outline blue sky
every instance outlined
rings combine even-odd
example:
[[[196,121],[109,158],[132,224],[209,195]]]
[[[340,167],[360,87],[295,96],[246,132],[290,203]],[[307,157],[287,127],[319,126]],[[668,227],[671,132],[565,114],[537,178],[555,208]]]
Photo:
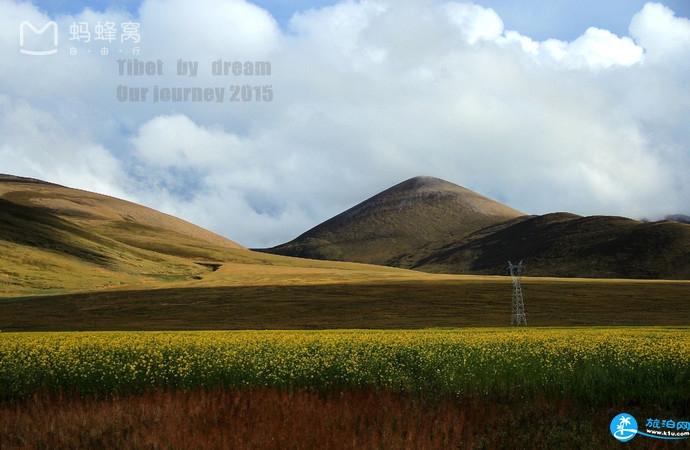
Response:
[[[499,0],[480,0],[475,3],[495,10],[503,20],[507,29],[516,30],[535,39],[542,40],[552,38],[567,40],[574,39],[590,26],[607,29],[619,35],[627,35],[631,17],[640,10],[647,0]],[[65,0],[38,0],[33,3],[49,13],[77,13],[87,7],[97,10],[104,10],[111,6],[128,9],[134,13],[142,0],[98,0],[89,2]],[[283,26],[295,12],[331,4],[336,2],[331,0],[255,0],[254,3],[268,10]],[[690,0],[665,0],[664,4],[674,10],[678,16],[690,17]]]

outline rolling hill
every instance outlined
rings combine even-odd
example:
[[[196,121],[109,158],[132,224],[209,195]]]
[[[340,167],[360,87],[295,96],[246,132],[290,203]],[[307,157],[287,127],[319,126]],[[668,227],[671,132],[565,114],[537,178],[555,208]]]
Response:
[[[0,176],[0,330],[112,330],[346,328],[421,328],[509,324],[511,284],[509,278],[486,275],[449,275],[364,264],[295,258],[251,251],[231,241],[183,221],[134,203],[31,179]],[[526,278],[524,282],[530,325],[687,325],[690,316],[689,281],[604,280],[549,278]],[[434,271],[464,268],[455,258],[472,250],[483,265],[469,270],[488,273],[500,270],[503,244],[519,250],[534,234],[559,237],[584,218],[568,215],[547,220],[525,216],[462,189],[431,179],[416,179],[392,197],[410,201],[397,206],[399,211],[420,201],[410,191],[429,199],[428,215],[457,203],[468,213],[484,210],[475,223],[461,223],[457,232],[464,233],[502,215],[519,216],[473,232],[441,249],[427,247],[422,270]],[[631,232],[625,246],[635,242],[638,234],[667,236],[669,223],[645,224],[618,218]],[[524,227],[517,243],[510,243],[515,231],[499,234],[513,227]],[[560,250],[556,246],[548,251],[528,246],[537,256]],[[436,236],[447,236],[442,222],[432,229]],[[674,232],[684,236],[685,225],[672,223]],[[660,238],[651,244],[658,246],[672,245]],[[413,228],[399,224],[398,229],[411,234]],[[433,194],[433,185],[447,190],[441,194]],[[424,217],[408,213],[406,217],[421,221]],[[381,202],[396,211],[394,202]],[[458,194],[462,200],[449,200]]]
[[[644,222],[621,217],[598,216],[586,217],[565,213],[529,216],[454,184],[431,177],[417,177],[399,184],[320,224],[292,241],[264,251],[277,254],[311,258],[365,262],[439,273],[504,275],[507,260],[527,260],[529,275],[556,277],[674,279],[690,279],[690,225],[677,221]]]
[[[483,228],[523,216],[524,214],[465,188],[437,178],[420,176],[406,180],[370,198],[304,233],[292,241],[263,251],[276,254],[318,259],[350,261],[410,268],[440,243],[452,242]]]
[[[402,271],[396,271],[386,268],[281,257],[253,252],[228,239],[177,218],[134,203],[107,196],[32,179],[0,174],[0,296],[61,293],[88,290],[159,287],[213,284],[234,285],[249,285],[292,282],[298,280],[308,283],[331,282],[346,279],[350,280],[410,276]]]

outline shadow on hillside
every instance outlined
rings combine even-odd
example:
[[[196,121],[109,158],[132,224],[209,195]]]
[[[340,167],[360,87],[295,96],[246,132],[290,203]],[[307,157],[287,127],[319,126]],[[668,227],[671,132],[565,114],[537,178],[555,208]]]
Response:
[[[49,209],[35,206],[30,207],[17,204],[0,197],[0,239],[15,244],[29,246],[40,249],[78,258],[85,261],[102,266],[111,266],[111,260],[108,256],[101,252],[88,248],[89,246],[110,245],[107,240],[97,235],[86,231],[52,213]]]

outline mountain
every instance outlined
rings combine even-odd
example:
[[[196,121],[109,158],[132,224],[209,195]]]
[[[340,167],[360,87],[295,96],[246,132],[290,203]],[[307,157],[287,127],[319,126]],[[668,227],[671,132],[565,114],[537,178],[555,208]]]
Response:
[[[452,183],[431,177],[416,177],[392,187],[308,231],[292,241],[264,251],[277,254],[322,259],[354,261],[408,268],[433,273],[506,275],[507,260],[525,260],[530,276],[617,278],[651,278],[690,279],[690,226],[673,217],[674,221],[646,222],[620,217],[595,216],[585,217],[567,213],[556,213],[539,216],[529,216]]]
[[[301,260],[253,252],[228,239],[180,219],[134,203],[107,196],[28,178],[0,174],[0,296],[44,294],[129,287],[139,289],[161,288],[176,285],[249,285],[298,282],[326,282],[330,280],[381,278],[407,276],[393,269],[340,263]]]
[[[554,213],[541,216],[533,216],[522,218],[514,222],[484,229],[474,234],[447,245],[415,264],[414,269],[430,272],[449,273],[506,274],[506,261],[526,260],[527,274],[532,276],[614,278],[637,278],[690,279],[690,225],[669,221],[643,222],[621,217],[598,216],[586,217],[565,213]]]
[[[670,215],[665,217],[665,220],[678,222],[681,223],[690,224],[690,216],[681,214],[673,214],[675,215]]]
[[[520,212],[463,187],[437,178],[421,176],[406,180],[370,198],[304,233],[292,241],[263,251],[270,253],[308,258],[359,262],[404,267],[411,267],[440,243],[453,242],[483,228],[523,216]]]
[[[78,291],[180,289],[180,299],[189,287],[202,296],[206,289],[264,286],[270,292],[279,286],[328,285],[409,281],[422,282],[443,281],[451,277],[435,273],[505,274],[505,261],[526,259],[528,275],[583,277],[669,278],[690,279],[690,225],[672,221],[644,222],[618,217],[584,217],[563,213],[529,217],[461,187],[433,178],[414,178],[385,191],[306,233],[292,243],[282,246],[283,253],[333,258],[346,259],[413,268],[417,271],[365,264],[296,258],[251,251],[230,240],[185,221],[128,201],[27,178],[0,174],[0,297],[73,293]]]

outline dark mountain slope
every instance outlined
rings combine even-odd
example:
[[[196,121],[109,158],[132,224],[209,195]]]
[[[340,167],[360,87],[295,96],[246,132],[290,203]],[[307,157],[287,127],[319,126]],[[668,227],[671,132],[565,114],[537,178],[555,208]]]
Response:
[[[667,221],[645,223],[621,217],[596,216],[585,217],[564,213],[555,213],[521,219],[507,226],[486,229],[444,247],[415,265],[415,269],[432,272],[459,273],[505,274],[506,261],[524,259],[527,263],[527,274],[534,276],[625,278],[655,278],[690,279],[690,225]]]

